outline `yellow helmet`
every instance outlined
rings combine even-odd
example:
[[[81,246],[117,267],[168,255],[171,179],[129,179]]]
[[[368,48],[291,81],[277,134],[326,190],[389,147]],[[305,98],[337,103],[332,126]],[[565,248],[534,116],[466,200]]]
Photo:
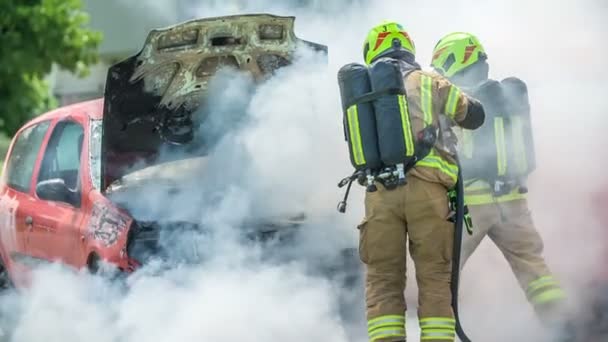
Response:
[[[475,36],[469,33],[459,32],[455,32],[447,35],[440,39],[433,51],[433,55],[431,65],[433,67],[447,77],[451,77],[479,61],[487,59],[487,55],[483,46]]]
[[[369,65],[373,60],[386,54],[392,51],[396,51],[400,50],[410,52],[414,57],[415,53],[415,46],[409,35],[402,25],[396,22],[386,20],[381,23],[370,30],[365,41],[364,42],[363,51],[365,63]]]

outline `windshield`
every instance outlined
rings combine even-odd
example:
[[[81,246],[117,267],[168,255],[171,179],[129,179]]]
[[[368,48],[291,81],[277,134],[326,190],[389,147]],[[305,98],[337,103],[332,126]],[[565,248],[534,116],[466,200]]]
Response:
[[[89,162],[90,176],[93,187],[97,189],[101,189],[101,142],[103,126],[102,124],[102,120],[90,120],[89,135]]]

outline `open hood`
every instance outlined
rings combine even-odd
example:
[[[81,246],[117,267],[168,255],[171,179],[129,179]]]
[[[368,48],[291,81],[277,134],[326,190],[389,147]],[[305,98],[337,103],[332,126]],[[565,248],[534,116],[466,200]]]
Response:
[[[102,148],[102,189],[121,176],[136,163],[156,157],[159,149],[165,145],[170,145],[174,148],[187,148],[197,131],[192,119],[192,114],[200,105],[210,80],[221,67],[229,66],[250,72],[257,81],[271,75],[276,69],[291,64],[297,45],[305,45],[327,54],[326,46],[302,40],[296,37],[293,30],[295,17],[284,17],[265,14],[252,14],[199,19],[186,22],[168,28],[151,31],[139,53],[109,68],[105,87]]]

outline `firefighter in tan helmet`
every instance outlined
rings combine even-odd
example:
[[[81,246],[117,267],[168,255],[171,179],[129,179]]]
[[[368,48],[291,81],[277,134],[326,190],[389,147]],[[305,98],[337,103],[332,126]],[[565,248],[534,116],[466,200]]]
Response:
[[[559,314],[565,295],[543,259],[543,242],[534,225],[526,199],[526,178],[535,168],[534,143],[532,137],[529,102],[526,83],[512,76],[499,82],[488,78],[489,69],[486,52],[478,39],[470,33],[457,32],[446,35],[435,46],[431,63],[433,68],[467,93],[481,101],[486,111],[486,120],[482,127],[476,131],[462,130],[459,134],[459,153],[465,185],[465,199],[475,226],[472,236],[463,235],[461,268],[487,235],[504,255],[527,298],[542,321],[557,330],[562,330],[564,317]],[[562,331],[556,331],[556,335],[562,334]]]
[[[450,287],[454,223],[447,220],[450,212],[447,193],[456,183],[458,170],[451,145],[447,147],[441,136],[450,126],[440,125],[440,118],[453,125],[474,129],[483,124],[485,114],[480,103],[464,94],[444,77],[424,72],[416,62],[414,44],[403,26],[393,21],[385,21],[370,30],[364,44],[364,60],[370,71],[372,87],[377,83],[372,76],[381,69],[382,63],[398,65],[398,79],[404,89],[400,91],[393,87],[374,96],[373,92],[360,98],[360,102],[353,104],[343,98],[347,139],[351,145],[351,160],[356,167],[357,161],[370,163],[373,156],[372,147],[365,152],[367,142],[360,130],[364,129],[363,117],[366,103],[376,98],[374,105],[382,165],[368,172],[361,183],[369,188],[365,195],[365,215],[358,227],[360,234],[359,253],[366,270],[366,307],[369,341],[406,341],[406,305],[404,295],[406,283],[406,247],[409,240],[409,250],[415,265],[419,296],[418,314],[422,340],[429,342],[454,341],[456,335],[454,315],[451,305],[452,296]],[[388,156],[392,148],[398,146],[404,147],[402,155],[407,162],[397,165],[394,171]],[[395,95],[395,112],[380,114],[381,106],[378,102]],[[386,140],[396,131],[400,132],[399,138],[393,141]],[[397,124],[391,125],[386,122],[390,118],[397,118]],[[435,137],[429,145],[423,145],[428,136]],[[406,181],[400,182],[396,179],[406,173]],[[413,154],[413,148],[417,143],[421,146]],[[398,154],[394,162],[400,163]]]

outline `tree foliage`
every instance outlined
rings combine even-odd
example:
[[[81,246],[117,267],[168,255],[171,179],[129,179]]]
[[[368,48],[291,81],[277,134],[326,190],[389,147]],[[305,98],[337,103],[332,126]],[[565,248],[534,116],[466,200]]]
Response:
[[[95,32],[86,27],[89,19],[87,14],[83,12],[81,0],[0,0],[0,131],[10,135],[14,134],[22,124],[30,118],[57,105],[43,78],[51,71],[53,63],[80,76],[85,76],[88,71],[87,67],[97,62],[97,48],[101,40],[101,33]]]

